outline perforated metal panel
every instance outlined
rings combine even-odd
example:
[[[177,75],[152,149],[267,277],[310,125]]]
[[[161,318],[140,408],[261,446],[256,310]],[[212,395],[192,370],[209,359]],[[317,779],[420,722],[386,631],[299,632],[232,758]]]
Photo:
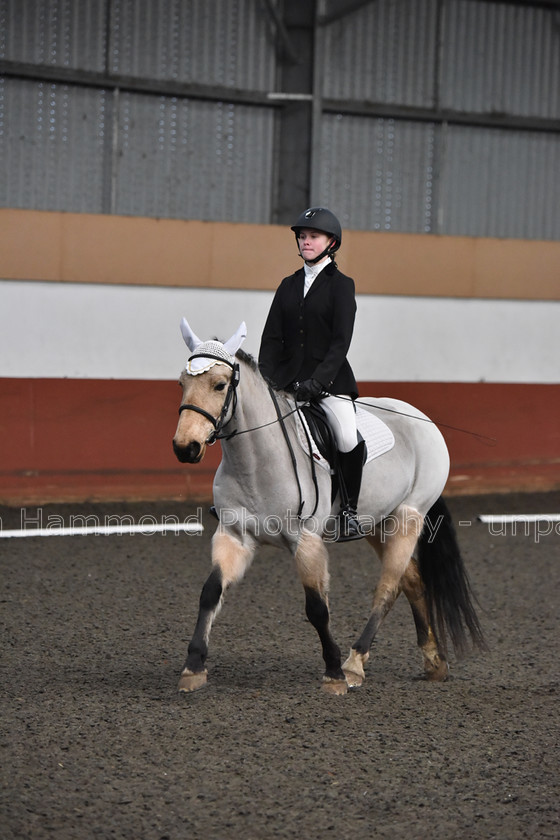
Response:
[[[274,89],[276,60],[266,16],[261,5],[250,0],[129,0],[113,0],[111,20],[111,44],[110,67],[113,72],[154,78],[260,90]]]
[[[434,146],[434,126],[430,124],[329,114],[323,121],[323,155],[320,181],[324,203],[333,208],[343,221],[343,226],[358,229],[389,231],[427,232],[432,230]]]
[[[560,239],[560,219],[559,206],[560,186],[560,143],[553,135],[525,132],[521,135],[511,132],[450,126],[447,131],[444,173],[441,185],[440,209],[442,228],[446,233],[479,236]]]
[[[145,215],[166,216],[212,220],[227,218],[246,222],[267,219],[270,211],[273,135],[273,116],[268,109],[258,109],[225,103],[206,102],[172,98],[121,94],[119,108],[119,162],[117,179],[115,213],[134,214],[141,206]]]
[[[458,0],[444,3],[442,35],[441,97],[442,105],[460,110],[545,117],[560,117],[560,14],[556,10],[528,6]]]
[[[433,0],[376,0],[356,10],[324,28],[322,49],[323,59],[321,63],[322,95],[327,98],[365,100],[424,106],[431,106],[434,101],[436,50],[436,23],[437,3]]]
[[[2,58],[24,62],[97,71],[101,73],[105,68],[106,44],[106,3],[101,0],[0,0],[0,30],[2,34],[0,44],[0,54]]]
[[[286,52],[275,48],[275,26],[269,4],[252,0],[0,0],[0,58],[26,67],[0,80],[0,202],[5,206],[266,223],[275,218],[275,186],[284,176],[278,169],[279,121],[283,115],[261,99],[254,105],[234,103],[236,91],[265,94],[278,89],[286,72]],[[316,28],[315,39],[316,90],[329,104],[316,101],[312,167],[313,202],[329,203],[347,228],[537,238],[559,237],[558,191],[560,132],[554,125],[535,130],[534,120],[560,120],[560,44],[558,11],[529,4],[467,0],[375,0]],[[189,91],[188,85],[219,86],[221,98]],[[497,117],[522,120],[506,129],[480,125]],[[68,78],[40,78],[47,67],[68,73]],[[338,0],[325,0],[320,7],[327,13],[343,9]],[[308,183],[294,184],[294,193],[307,195]],[[140,80],[144,93],[125,80]],[[168,86],[153,93],[150,84]]]
[[[476,124],[476,115],[553,119],[560,116],[560,15],[553,9],[466,0],[377,0],[359,7],[320,30],[320,71],[322,96],[331,100],[331,111],[321,119],[321,156],[314,200],[326,202],[340,213],[346,224],[354,228],[529,238],[557,238],[560,233],[558,202],[560,170],[560,132],[485,128]],[[415,124],[407,119],[404,106],[432,109],[443,116],[431,123],[420,114]],[[403,108],[391,118],[380,118],[374,111],[389,103]],[[342,108],[337,115],[332,100],[340,100]],[[457,124],[445,116],[447,110],[456,114]],[[336,2],[326,3],[327,12],[337,10]]]
[[[120,91],[108,74],[258,90],[272,88],[277,60],[271,45],[266,15],[249,0],[0,0],[1,37],[0,58],[41,66],[77,69],[76,85],[7,78],[0,89],[0,150],[2,154],[2,204],[15,207],[260,222],[271,219],[274,113],[272,108],[167,96]],[[100,89],[91,77],[80,78],[79,70],[106,74],[108,89]]]
[[[106,128],[107,95],[103,90],[8,79],[0,81],[0,119],[1,199],[3,206],[79,212],[101,212],[103,204],[103,162],[107,143]]]

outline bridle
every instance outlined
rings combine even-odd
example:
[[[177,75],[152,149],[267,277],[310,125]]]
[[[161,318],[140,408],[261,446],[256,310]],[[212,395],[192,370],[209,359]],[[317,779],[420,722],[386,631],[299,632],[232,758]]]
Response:
[[[220,356],[204,352],[203,354],[194,354],[189,357],[188,361],[198,357],[215,359],[221,363],[227,365],[232,368],[232,376],[229,383],[228,390],[218,419],[201,407],[190,403],[181,404],[179,408],[179,415],[186,410],[194,411],[203,416],[213,424],[213,429],[206,441],[206,445],[212,445],[219,439],[226,439],[236,433],[235,431],[228,435],[223,435],[222,430],[233,417],[235,413],[237,402],[237,388],[240,376],[239,365],[237,362],[232,363]],[[226,420],[231,405],[232,407],[231,417]]]
[[[299,494],[298,518],[301,518],[302,511],[305,503],[302,494],[295,455],[284,421],[289,416],[300,411],[297,406],[286,414],[282,414],[274,391],[269,384],[268,388],[277,416],[276,420],[239,432],[235,429],[227,434],[223,434],[222,430],[234,417],[237,404],[237,388],[240,378],[239,364],[230,362],[217,355],[206,353],[192,355],[188,361],[197,357],[211,358],[230,366],[233,371],[224,403],[218,419],[201,407],[190,403],[181,404],[179,408],[179,415],[186,410],[193,411],[203,416],[212,423],[214,428],[206,441],[206,445],[212,445],[218,440],[228,440],[236,435],[254,431],[274,424],[279,423],[290,454]],[[315,471],[315,465],[312,457],[311,442],[306,431],[308,442],[312,473],[315,490],[315,506],[311,515],[315,514],[319,499],[319,491]],[[231,405],[232,407],[231,416],[226,420]]]

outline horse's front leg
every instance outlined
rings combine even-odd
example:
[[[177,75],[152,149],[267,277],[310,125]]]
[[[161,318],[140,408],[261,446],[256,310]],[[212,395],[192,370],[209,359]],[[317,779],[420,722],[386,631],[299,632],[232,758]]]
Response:
[[[360,686],[365,678],[364,666],[368,659],[372,643],[383,620],[394,604],[401,590],[401,580],[406,570],[423,526],[423,518],[415,509],[402,505],[384,521],[379,532],[367,538],[373,545],[380,558],[382,565],[381,575],[374,594],[373,603],[369,619],[360,637],[353,645],[349,656],[342,666],[349,686],[353,687]]]
[[[315,534],[303,532],[299,540],[295,556],[298,573],[304,588],[306,615],[318,634],[321,642],[325,669],[322,688],[329,694],[346,694],[347,684],[341,665],[341,652],[330,631],[329,624],[328,592],[329,580],[327,550],[321,538]]]
[[[241,580],[252,559],[254,549],[243,544],[240,539],[218,529],[213,537],[212,546],[212,560],[213,568],[202,589],[199,604],[198,617],[193,635],[189,645],[187,658],[179,682],[178,689],[182,692],[190,692],[203,687],[207,681],[207,670],[205,666],[208,652],[209,637],[213,622],[221,607],[224,594],[230,584]]]

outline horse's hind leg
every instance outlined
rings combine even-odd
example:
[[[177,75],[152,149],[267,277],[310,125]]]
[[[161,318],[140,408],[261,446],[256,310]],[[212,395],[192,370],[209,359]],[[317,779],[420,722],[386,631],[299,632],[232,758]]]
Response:
[[[202,589],[199,605],[198,618],[192,638],[188,648],[188,655],[179,682],[178,689],[182,692],[191,692],[204,686],[207,681],[207,671],[205,666],[208,650],[209,636],[213,622],[221,607],[223,596],[228,586],[242,578],[253,556],[253,549],[243,545],[241,541],[233,536],[218,530],[213,537],[212,548],[212,560],[213,568]]]
[[[376,534],[368,538],[376,550],[382,563],[381,575],[374,594],[373,603],[369,619],[360,637],[353,645],[349,656],[342,666],[349,686],[360,686],[365,678],[364,666],[368,659],[372,643],[383,620],[393,605],[401,590],[401,581],[410,561],[415,546],[422,529],[423,518],[415,509],[402,505],[393,514],[386,519]]]
[[[298,573],[304,588],[306,613],[309,620],[316,630],[320,638],[325,666],[325,673],[322,687],[328,694],[345,694],[347,690],[346,679],[341,667],[341,653],[331,634],[329,626],[328,592],[329,580],[327,550],[321,538],[317,535],[304,532],[300,538],[295,556]]]
[[[422,653],[424,662],[424,671],[426,679],[432,681],[444,681],[448,675],[448,666],[445,656],[441,651],[430,623],[429,611],[425,595],[425,587],[419,572],[416,560],[412,557],[401,581],[401,587],[410,604],[416,628],[418,645]]]

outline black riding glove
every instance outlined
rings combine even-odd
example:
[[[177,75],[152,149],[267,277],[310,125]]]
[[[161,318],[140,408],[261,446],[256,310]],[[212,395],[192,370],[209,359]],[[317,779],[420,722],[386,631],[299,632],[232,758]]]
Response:
[[[303,381],[298,387],[296,393],[296,400],[302,402],[306,402],[314,399],[320,396],[324,390],[322,384],[317,380],[312,378]]]

